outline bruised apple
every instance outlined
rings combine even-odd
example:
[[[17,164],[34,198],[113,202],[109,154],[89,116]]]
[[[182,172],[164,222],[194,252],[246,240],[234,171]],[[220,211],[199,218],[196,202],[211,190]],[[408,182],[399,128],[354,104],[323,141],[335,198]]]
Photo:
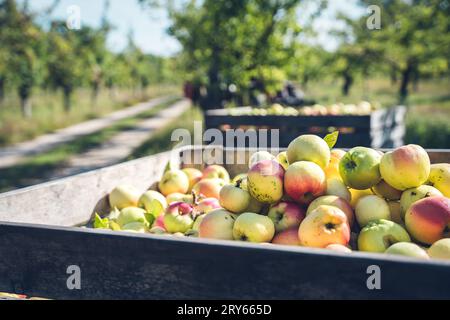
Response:
[[[252,197],[253,197],[260,202],[270,204],[278,202],[283,197],[283,185],[285,170],[277,161],[271,160],[262,160],[254,165],[248,172],[248,188]]]

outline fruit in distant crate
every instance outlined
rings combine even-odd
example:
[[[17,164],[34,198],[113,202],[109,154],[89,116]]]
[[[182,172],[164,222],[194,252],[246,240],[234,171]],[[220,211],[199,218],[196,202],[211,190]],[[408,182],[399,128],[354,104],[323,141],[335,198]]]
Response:
[[[165,196],[175,193],[179,193],[184,194],[189,190],[189,180],[187,176],[183,171],[179,170],[170,170],[165,172],[163,176],[158,185],[159,191]]]
[[[309,247],[325,248],[331,244],[337,244],[348,245],[350,238],[350,227],[345,213],[337,207],[322,205],[317,208],[307,215],[301,224],[298,232],[301,245]]]
[[[387,183],[396,189],[403,191],[412,188],[417,187],[423,184],[428,180],[430,173],[430,159],[426,151],[421,147],[417,145],[407,145],[386,153],[382,157],[380,165],[380,171],[383,178]]]
[[[412,204],[420,200],[428,197],[437,196],[443,196],[441,192],[437,189],[431,186],[423,185],[418,187],[409,189],[404,191],[401,196],[400,203],[402,217],[403,219],[407,211]]]
[[[298,228],[301,223],[305,217],[305,213],[304,209],[294,202],[290,202],[282,201],[275,205],[274,205],[269,209],[268,216],[274,223],[276,232],[281,232],[285,230],[294,228]]]
[[[396,189],[391,186],[383,180],[381,180],[378,184],[372,187],[372,189],[373,193],[388,200],[400,200],[401,194],[402,196],[402,191]]]
[[[428,249],[428,253],[431,258],[438,259],[445,259],[450,260],[450,238],[446,238],[440,240],[436,242]]]
[[[338,252],[347,253],[352,253],[352,250],[348,247],[344,245],[338,244],[331,244],[327,246],[326,249]]]
[[[398,242],[389,247],[385,252],[386,254],[397,255],[420,259],[429,259],[429,257],[426,251],[417,245],[413,243],[409,242]]]
[[[239,181],[235,184],[230,184],[223,187],[220,192],[220,204],[223,208],[235,213],[239,214],[245,212],[250,204],[251,197],[249,192],[240,188],[241,181]]]
[[[339,164],[341,159],[345,156],[346,152],[342,150],[338,149],[332,149],[330,153],[331,156],[329,165],[326,167],[324,171],[326,175],[327,179],[335,178],[340,179],[342,179],[340,175],[339,168]]]
[[[428,184],[435,187],[437,189],[446,197],[450,198],[450,163],[441,163],[439,164],[435,164],[431,165],[430,174],[427,183]]]
[[[225,184],[226,184],[224,180],[222,179],[204,179],[200,181],[193,187],[193,191],[198,195],[202,197],[219,199],[220,197],[220,191]]]
[[[280,232],[276,234],[272,241],[273,244],[286,245],[296,246],[300,246],[300,241],[298,237],[298,228],[292,228]]]
[[[127,207],[133,207],[138,205],[140,194],[138,190],[131,186],[127,185],[121,185],[116,187],[110,192],[109,197],[109,203],[111,208],[117,208],[120,210]]]
[[[364,190],[372,187],[381,181],[381,177],[379,168],[381,156],[378,152],[372,149],[363,147],[356,147],[347,152],[346,155],[340,160],[339,167],[340,174],[345,184],[351,188],[360,190]]]
[[[331,155],[329,146],[323,139],[315,135],[302,135],[297,138],[290,143],[287,150],[287,157],[289,164],[292,164],[299,161],[309,161],[315,163],[323,169],[327,168],[330,162]]]
[[[308,204],[316,198],[326,193],[326,178],[322,169],[315,163],[307,161],[299,161],[291,164],[286,172],[284,179],[284,185],[286,193],[295,201],[304,204]]]
[[[227,240],[233,240],[233,228],[235,220],[232,214],[226,210],[222,209],[218,209],[211,212],[204,217],[199,225],[198,230],[200,238],[205,238]]]
[[[378,196],[374,195],[371,195],[360,198],[356,206],[355,211],[356,218],[361,228],[365,227],[371,221],[383,219],[387,220],[391,220],[390,208],[387,202],[382,198]]]
[[[225,183],[229,183],[230,181],[230,177],[228,172],[223,166],[217,165],[210,165],[203,170],[203,179],[220,179],[224,181]]]
[[[388,220],[382,220],[378,220],[372,221],[363,228],[360,233],[358,237],[358,248],[360,251],[381,253],[385,252],[387,248],[396,243],[401,242],[411,242],[410,236],[409,236],[407,231],[400,225]]]
[[[328,178],[327,181],[326,195],[334,195],[344,199],[349,202],[350,202],[352,197],[350,192],[348,188],[343,182],[340,178]]]
[[[194,222],[193,213],[193,209],[192,205],[185,203],[181,202],[177,202],[171,204],[166,210],[164,217],[164,225],[166,229],[169,233],[184,233],[192,228]]]
[[[442,196],[435,196],[422,199],[412,204],[406,213],[405,218],[405,223],[408,231],[413,238],[418,241],[425,244],[432,244],[440,239],[444,238],[446,232],[448,232],[450,225],[450,199]]]
[[[253,154],[252,155],[249,160],[249,168],[253,167],[255,164],[261,161],[266,160],[275,160],[275,156],[270,153],[266,151],[258,151]]]
[[[272,204],[277,202],[283,197],[283,191],[284,169],[279,163],[273,160],[264,160],[255,164],[248,172],[248,186],[251,196],[260,202]]]
[[[308,215],[313,211],[319,207],[323,205],[333,206],[338,208],[344,212],[347,217],[350,226],[354,225],[353,224],[354,218],[354,213],[352,208],[349,203],[345,200],[336,196],[321,196],[313,201],[308,207],[306,215]]]
[[[282,165],[285,170],[287,170],[289,163],[287,159],[287,153],[286,151],[278,154],[276,158],[278,162]]]
[[[160,193],[156,191],[150,190],[146,192],[140,197],[138,204],[139,207],[144,209],[155,217],[157,217],[164,213],[164,212],[168,205],[167,202],[166,198]]]
[[[200,170],[193,168],[185,168],[181,170],[187,175],[189,183],[189,187],[187,192],[191,192],[194,185],[202,179],[203,175],[203,174]]]
[[[197,213],[202,214],[208,213],[216,209],[222,208],[221,207],[218,199],[214,198],[206,198],[202,200],[198,202],[199,203],[195,205],[195,209]]]
[[[147,223],[146,215],[146,211],[140,208],[134,207],[128,207],[121,210],[119,216],[118,216],[116,221],[121,228],[126,225],[130,223],[135,222],[143,223],[143,224]]]
[[[239,215],[234,223],[233,232],[233,236],[235,240],[259,243],[271,242],[275,234],[275,227],[271,219],[266,216],[261,215],[253,213],[244,213]]]

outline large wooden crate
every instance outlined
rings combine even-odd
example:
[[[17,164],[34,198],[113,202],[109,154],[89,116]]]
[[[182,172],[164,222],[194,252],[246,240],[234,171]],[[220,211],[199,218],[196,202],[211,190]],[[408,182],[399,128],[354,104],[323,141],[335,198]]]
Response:
[[[128,233],[78,228],[91,220],[95,210],[108,211],[106,195],[118,184],[131,184],[144,191],[153,185],[160,177],[172,153],[164,153],[91,172],[0,195],[0,281],[0,291],[61,299],[79,298],[84,299],[161,299],[303,299],[320,298],[335,299],[450,298],[450,263],[443,261],[422,261],[399,257],[357,252],[346,254],[310,248],[252,244],[248,243]],[[66,283],[68,278],[67,269],[72,265],[79,266],[81,271],[81,290],[68,290]],[[381,269],[381,290],[368,290],[368,268],[375,265]],[[450,151],[429,151],[433,162],[450,162]],[[180,151],[179,160],[193,154],[204,155],[202,148],[188,148]],[[226,160],[236,159],[236,151],[218,149],[214,150]],[[247,165],[225,165],[233,175],[245,171]],[[238,152],[240,162],[244,162],[250,154]],[[209,149],[207,155],[215,155]]]
[[[312,116],[269,115],[263,116],[241,114],[250,110],[248,107],[236,108],[237,113],[242,115],[231,115],[229,109],[224,109],[210,110],[205,113],[205,129],[217,128],[221,130],[225,136],[228,130],[241,128],[248,129],[252,128],[257,129],[278,129],[280,139],[279,143],[280,147],[287,147],[290,142],[300,135],[310,133],[325,135],[333,130],[340,130],[340,137],[337,146],[341,148],[357,145],[375,148],[394,148],[403,145],[403,140],[405,132],[405,121],[406,107],[402,106],[397,106],[392,108],[376,110],[369,115],[334,115]],[[268,141],[271,141],[270,134]]]

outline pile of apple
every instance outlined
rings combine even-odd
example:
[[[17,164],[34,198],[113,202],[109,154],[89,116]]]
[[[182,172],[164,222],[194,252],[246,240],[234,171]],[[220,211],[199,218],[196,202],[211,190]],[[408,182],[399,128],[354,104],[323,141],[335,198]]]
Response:
[[[287,150],[275,156],[265,151],[256,152],[250,159],[248,172],[240,174],[232,180],[224,166],[212,165],[202,171],[192,168],[167,170],[158,184],[159,191],[150,190],[141,195],[130,186],[118,186],[109,195],[110,206],[115,209],[105,218],[96,215],[95,227],[126,231],[227,240],[231,240],[321,248],[349,253],[355,250],[367,252],[395,254],[424,259],[435,258],[450,259],[450,164],[431,164],[427,152],[419,145],[407,145],[386,153],[364,147],[356,147],[347,152],[333,148],[333,144],[315,135],[303,135],[292,141]]]
[[[318,104],[311,106],[305,106],[298,108],[290,107],[286,107],[279,104],[274,104],[267,108],[260,108],[242,109],[236,108],[229,111],[230,115],[255,115],[259,116],[274,115],[297,116],[301,115],[306,116],[333,115],[367,115],[381,107],[376,104],[372,104],[366,101],[362,101],[357,104],[350,104],[338,103],[326,106]]]

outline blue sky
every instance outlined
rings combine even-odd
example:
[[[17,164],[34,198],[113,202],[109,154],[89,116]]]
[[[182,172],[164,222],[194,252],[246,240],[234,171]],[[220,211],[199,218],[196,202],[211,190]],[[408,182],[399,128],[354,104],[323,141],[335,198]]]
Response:
[[[144,9],[139,5],[137,0],[110,0],[110,7],[108,16],[109,21],[117,28],[111,32],[107,43],[112,50],[119,51],[124,48],[127,42],[127,34],[132,30],[136,44],[147,53],[167,56],[172,55],[178,51],[180,47],[177,41],[167,35],[166,30],[170,23],[164,11]],[[354,17],[364,14],[363,10],[355,5],[356,0],[330,0],[327,10],[323,13],[321,18],[316,21],[314,25],[318,35],[315,41],[331,50],[337,45],[336,41],[328,35],[329,30],[341,27],[334,17],[336,13],[342,11]],[[60,4],[53,13],[53,17],[64,19],[68,18],[67,8],[72,5],[78,5],[81,10],[81,20],[83,24],[94,26],[98,26],[101,19],[104,0],[61,0]],[[32,0],[30,3],[31,8],[38,11],[48,7],[54,0]]]

